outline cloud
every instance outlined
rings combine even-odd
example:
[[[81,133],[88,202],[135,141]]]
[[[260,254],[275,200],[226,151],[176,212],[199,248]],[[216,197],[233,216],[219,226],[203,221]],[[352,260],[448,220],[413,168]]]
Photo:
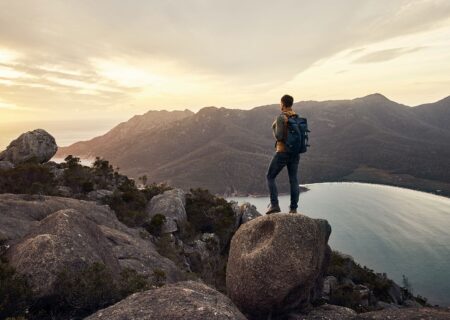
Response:
[[[388,61],[410,53],[418,51],[423,49],[425,47],[417,47],[415,48],[394,48],[382,50],[377,51],[368,53],[354,60],[353,63],[370,63]]]
[[[387,38],[426,30],[437,25],[450,16],[450,4],[448,0],[436,1],[375,1],[341,0],[338,7],[331,1],[284,1],[275,2],[243,1],[136,1],[131,4],[120,1],[97,1],[89,2],[67,1],[42,1],[38,7],[31,2],[27,6],[22,2],[3,2],[0,6],[0,38],[5,45],[22,50],[34,64],[57,61],[69,68],[93,70],[89,59],[119,57],[126,59],[161,59],[175,60],[195,72],[219,73],[251,82],[266,76],[288,79],[316,61],[342,50]]]
[[[269,88],[281,88],[308,68],[345,50],[349,50],[349,58],[359,63],[393,59],[410,52],[408,48],[416,48],[421,44],[394,45],[392,49],[369,51],[373,43],[429,31],[449,23],[450,13],[450,0],[340,0],[338,4],[331,0],[308,1],[304,0],[256,1],[155,0],[126,2],[119,0],[78,1],[41,0],[38,4],[34,0],[0,1],[0,91],[4,100],[18,105],[47,108],[52,111],[41,116],[92,116],[93,110],[101,110],[101,115],[132,105],[127,112],[134,114],[150,108],[197,108],[203,105],[252,105],[265,102]]]

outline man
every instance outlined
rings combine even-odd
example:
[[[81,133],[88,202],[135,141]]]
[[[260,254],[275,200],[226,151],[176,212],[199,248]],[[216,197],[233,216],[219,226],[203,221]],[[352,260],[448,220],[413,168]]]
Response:
[[[287,120],[289,116],[297,114],[292,109],[294,98],[289,95],[285,95],[281,98],[280,105],[281,113],[272,124],[273,134],[276,140],[275,149],[276,147],[276,152],[269,166],[266,174],[268,186],[270,193],[270,203],[266,214],[281,212],[278,201],[278,193],[275,180],[277,176],[285,166],[287,167],[290,185],[290,208],[289,213],[297,213],[298,202],[299,198],[299,184],[297,175],[300,155],[297,153],[288,153],[286,149],[285,143],[287,135]]]

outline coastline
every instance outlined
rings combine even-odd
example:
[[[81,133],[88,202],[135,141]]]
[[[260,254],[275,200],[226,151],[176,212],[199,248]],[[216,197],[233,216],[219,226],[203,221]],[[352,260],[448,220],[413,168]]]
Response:
[[[422,192],[428,194],[441,197],[448,198],[450,199],[450,194],[428,190],[420,189],[422,188],[407,187],[403,185],[384,183],[380,183],[376,182],[355,180],[356,181],[350,180],[339,180],[335,181],[326,181],[314,182],[300,185],[300,193],[306,192],[310,190],[307,186],[324,183],[344,183],[367,184],[374,185],[385,186],[404,189],[418,192]],[[252,193],[242,192],[231,194],[216,194],[220,196],[224,198],[239,197],[264,198],[269,196],[269,192],[265,193]],[[280,192],[279,195],[280,196],[290,195],[290,192]]]

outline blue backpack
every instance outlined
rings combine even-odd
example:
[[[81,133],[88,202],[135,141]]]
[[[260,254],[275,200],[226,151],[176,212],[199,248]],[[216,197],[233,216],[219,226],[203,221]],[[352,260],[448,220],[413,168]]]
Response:
[[[308,128],[307,119],[300,117],[296,114],[288,116],[287,123],[287,136],[285,140],[286,151],[290,153],[298,154],[299,153],[305,153],[310,145],[308,143],[308,138],[309,140],[308,134],[310,131]]]

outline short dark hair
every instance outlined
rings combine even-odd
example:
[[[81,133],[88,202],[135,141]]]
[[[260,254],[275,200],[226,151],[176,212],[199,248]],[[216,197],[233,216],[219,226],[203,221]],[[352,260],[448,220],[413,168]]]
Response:
[[[281,99],[281,101],[285,107],[292,107],[294,100],[295,99],[291,96],[286,94],[287,95],[284,95]]]

